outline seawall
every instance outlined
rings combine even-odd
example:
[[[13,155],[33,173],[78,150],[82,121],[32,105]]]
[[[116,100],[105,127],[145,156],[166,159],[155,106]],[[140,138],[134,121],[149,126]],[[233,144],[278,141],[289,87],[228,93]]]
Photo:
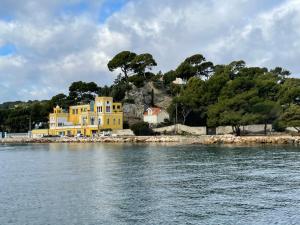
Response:
[[[0,143],[6,144],[13,143],[11,144],[26,143],[167,143],[190,144],[202,144],[206,145],[215,144],[235,144],[239,145],[260,144],[289,144],[300,145],[300,136],[283,135],[269,136],[243,136],[239,137],[231,135],[214,135],[192,136],[181,136],[139,136],[117,137],[107,137],[85,138],[73,137],[51,138],[10,138],[0,139]]]

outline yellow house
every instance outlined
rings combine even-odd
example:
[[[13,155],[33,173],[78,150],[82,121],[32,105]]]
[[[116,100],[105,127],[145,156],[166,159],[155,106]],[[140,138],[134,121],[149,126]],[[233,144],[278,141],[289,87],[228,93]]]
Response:
[[[115,130],[123,129],[123,111],[121,103],[114,103],[112,97],[96,97],[94,101],[90,102],[90,104],[83,105],[69,106],[69,112],[65,112],[58,106],[54,107],[53,113],[50,113],[49,118],[49,135],[74,136],[80,135],[87,136],[91,136],[99,132],[99,131],[108,129]],[[33,130],[32,133],[38,132],[37,130]]]

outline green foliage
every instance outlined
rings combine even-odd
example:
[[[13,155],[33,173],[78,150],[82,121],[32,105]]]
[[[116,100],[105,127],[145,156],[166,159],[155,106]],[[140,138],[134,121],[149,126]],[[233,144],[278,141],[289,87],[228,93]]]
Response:
[[[179,95],[180,91],[181,91],[182,87],[181,85],[173,84],[174,83],[170,84],[169,88],[169,92],[172,96],[176,96]]]
[[[183,79],[187,80],[192,77],[194,76],[205,77],[209,77],[212,72],[213,72],[214,68],[213,63],[208,61],[206,61],[205,57],[200,54],[197,54],[187,58],[177,67],[176,72],[177,77],[181,77]]]
[[[286,127],[294,127],[299,133],[300,131],[300,106],[298,105],[293,104],[289,106],[282,115],[280,119],[281,123]]]
[[[153,67],[157,65],[156,61],[154,60],[152,55],[148,53],[144,53],[144,54],[137,55],[131,62],[135,73],[145,76],[145,73],[146,69],[151,70],[152,68]]]
[[[72,104],[77,103],[88,103],[94,99],[99,90],[99,89],[96,83],[92,82],[87,83],[85,82],[80,81],[76,82],[73,82],[69,88],[69,98]]]
[[[146,122],[140,122],[136,123],[132,125],[131,125],[130,129],[134,132],[134,134],[138,136],[142,136],[153,135],[154,133],[152,129],[150,127],[149,129],[149,124]]]
[[[173,81],[176,79],[176,72],[172,70],[170,71],[169,71],[163,75],[163,81],[165,86],[170,85],[172,82]]]
[[[276,119],[278,120],[275,120],[272,124],[273,129],[277,132],[284,132],[285,130],[285,126],[282,122],[282,121],[279,120],[281,119]]]
[[[134,75],[130,77],[129,76],[128,81],[132,83],[138,88],[140,88],[144,86],[145,78],[141,76],[137,75]]]
[[[157,65],[157,64],[152,55],[148,53],[145,53],[138,55],[135,53],[128,51],[122,51],[116,55],[109,61],[107,65],[109,70],[111,71],[115,71],[116,69],[120,69],[124,75],[126,81],[130,75],[136,74],[142,76],[147,79],[147,71],[145,70],[152,70],[153,67]]]
[[[134,69],[132,64],[132,60],[136,57],[136,53],[135,53],[128,51],[122,51],[115,56],[109,61],[107,66],[108,66],[109,71],[113,71],[117,69],[120,69],[123,73],[126,79],[128,78],[130,71],[131,73]]]

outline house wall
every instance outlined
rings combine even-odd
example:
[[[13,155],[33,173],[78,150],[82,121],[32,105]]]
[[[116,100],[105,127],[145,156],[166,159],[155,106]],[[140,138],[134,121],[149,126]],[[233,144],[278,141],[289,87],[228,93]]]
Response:
[[[143,119],[145,123],[146,122],[147,122],[151,124],[157,124],[161,123],[165,121],[165,119],[169,119],[169,114],[163,110],[161,112],[156,115],[144,115]]]
[[[165,121],[165,119],[169,119],[169,114],[163,110],[158,114],[157,121],[157,123],[161,123]]]
[[[144,122],[148,122],[150,124],[157,124],[158,123],[158,119],[157,115],[144,115]]]

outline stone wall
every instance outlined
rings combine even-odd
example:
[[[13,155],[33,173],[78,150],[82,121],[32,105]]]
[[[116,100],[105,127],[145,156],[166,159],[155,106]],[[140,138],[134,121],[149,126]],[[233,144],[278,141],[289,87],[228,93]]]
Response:
[[[152,129],[156,132],[163,133],[174,133],[175,131],[179,134],[186,133],[194,135],[206,135],[206,127],[190,127],[185,125],[179,124],[175,125],[174,125],[158,128]]]
[[[111,133],[114,134],[118,136],[134,136],[134,134],[132,130],[128,129],[125,129],[121,130],[115,130]]]
[[[294,133],[298,133],[298,130],[293,127],[287,127],[286,130],[288,132]],[[298,128],[298,127],[297,126],[297,128]]]
[[[232,134],[233,132],[232,126],[220,126],[216,127],[216,134],[219,135],[228,134]]]
[[[30,137],[30,133],[6,133],[5,139],[6,138],[26,138]]]
[[[244,134],[264,134],[264,130],[265,126],[264,124],[257,124],[253,125],[241,126],[241,132]],[[216,134],[219,135],[229,134],[233,134],[233,131],[232,126],[220,126],[216,128]],[[270,133],[272,130],[272,124],[267,124],[267,133]]]

